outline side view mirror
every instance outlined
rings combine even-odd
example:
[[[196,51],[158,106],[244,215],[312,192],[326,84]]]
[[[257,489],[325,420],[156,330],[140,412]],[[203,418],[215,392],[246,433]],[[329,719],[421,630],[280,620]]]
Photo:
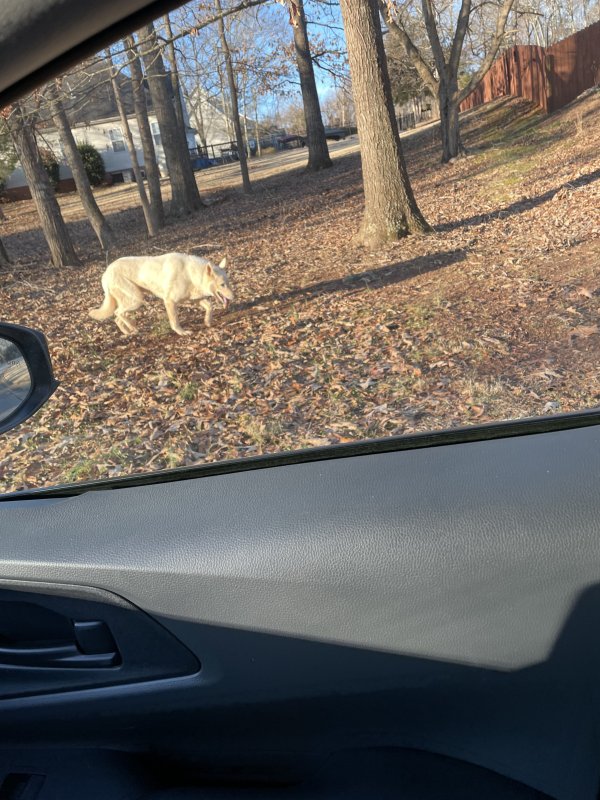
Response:
[[[58,383],[54,377],[47,343],[44,335],[37,330],[18,325],[0,322],[0,434],[15,427],[30,417],[45,403],[58,387]]]

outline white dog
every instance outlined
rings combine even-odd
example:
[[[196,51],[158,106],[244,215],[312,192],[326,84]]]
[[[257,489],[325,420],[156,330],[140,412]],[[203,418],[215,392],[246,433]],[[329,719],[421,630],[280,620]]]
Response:
[[[179,335],[190,335],[192,331],[182,329],[178,320],[177,308],[180,303],[189,300],[201,300],[200,304],[205,310],[205,324],[210,327],[212,319],[211,297],[219,299],[225,309],[234,296],[225,271],[227,259],[223,259],[218,266],[203,258],[179,253],[171,253],[159,256],[123,257],[111,263],[102,276],[102,285],[105,295],[104,301],[100,308],[89,310],[90,316],[97,320],[104,320],[115,314],[115,322],[124,335],[138,332],[128,316],[144,303],[144,291],[163,299],[171,328]]]

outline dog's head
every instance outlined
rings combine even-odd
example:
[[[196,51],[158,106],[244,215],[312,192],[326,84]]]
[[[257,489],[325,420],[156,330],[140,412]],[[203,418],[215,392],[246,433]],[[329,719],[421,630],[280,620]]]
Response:
[[[227,264],[227,258],[224,258],[218,266],[210,264],[207,266],[208,292],[222,303],[223,307],[226,308],[229,302],[234,299],[234,295],[229,283],[225,269]]]

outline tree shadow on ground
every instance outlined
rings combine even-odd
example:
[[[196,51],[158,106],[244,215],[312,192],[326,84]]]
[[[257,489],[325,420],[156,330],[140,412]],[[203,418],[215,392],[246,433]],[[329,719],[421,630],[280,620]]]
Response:
[[[464,260],[467,250],[460,248],[452,250],[425,255],[348,275],[342,278],[321,281],[279,293],[271,293],[237,305],[234,311],[243,312],[277,300],[279,304],[292,303],[297,300],[312,300],[326,295],[340,293],[356,293],[371,289],[377,289],[402,282],[416,276],[441,269]]]
[[[451,221],[435,226],[436,232],[441,233],[453,231],[465,227],[474,227],[493,220],[502,219],[519,214],[540,206],[551,200],[560,191],[565,188],[572,189],[582,188],[600,179],[600,169],[597,169],[572,181],[568,181],[535,197],[517,201],[497,210],[474,215],[465,219]]]

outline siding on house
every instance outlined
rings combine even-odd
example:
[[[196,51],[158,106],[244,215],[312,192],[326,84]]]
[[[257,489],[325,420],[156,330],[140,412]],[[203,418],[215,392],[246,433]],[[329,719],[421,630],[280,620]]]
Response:
[[[123,174],[125,180],[132,180],[132,166],[119,117],[73,126],[72,131],[76,142],[92,144],[102,156],[106,172],[114,176]],[[43,131],[43,143],[54,151],[60,166],[60,181],[72,178],[71,172],[66,162],[57,130],[47,129]],[[163,177],[168,175],[164,150],[160,141],[157,119],[154,114],[149,114],[149,120],[154,134],[156,158]],[[6,181],[5,185],[10,196],[12,190],[27,186],[22,167],[18,165]],[[139,164],[143,167],[144,161],[138,125],[135,118],[130,118],[129,122]],[[188,128],[186,132],[189,149],[193,149],[196,145],[194,129]]]
[[[226,115],[203,95],[196,94],[191,97],[188,110],[189,115],[195,126],[197,131],[195,138],[198,146],[222,144],[231,140],[231,134],[228,125]],[[202,123],[202,133],[199,127]]]
[[[227,143],[233,140],[234,136],[228,123],[227,116],[218,100],[208,97],[204,91],[198,88],[192,91],[189,98],[185,103],[191,126],[196,129],[195,143],[201,148],[205,145],[209,147]],[[250,139],[254,138],[255,130],[255,121],[247,117],[246,122]],[[244,116],[240,114],[242,129],[244,126]]]

